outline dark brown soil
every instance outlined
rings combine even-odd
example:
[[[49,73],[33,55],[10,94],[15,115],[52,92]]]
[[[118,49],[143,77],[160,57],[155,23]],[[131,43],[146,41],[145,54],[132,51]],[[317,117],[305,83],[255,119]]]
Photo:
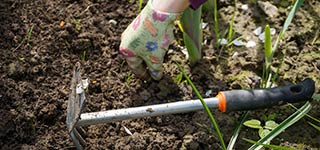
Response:
[[[261,45],[253,48],[239,47],[228,48],[220,50],[214,47],[214,38],[212,23],[212,13],[204,12],[204,22],[209,22],[209,26],[204,31],[206,42],[203,46],[203,60],[191,69],[178,46],[182,34],[176,34],[177,41],[171,47],[172,51],[166,56],[164,78],[160,81],[142,81],[134,75],[128,80],[128,68],[118,51],[121,33],[138,13],[138,4],[123,0],[114,1],[110,0],[1,0],[0,5],[0,144],[0,149],[71,149],[75,148],[68,135],[65,122],[68,96],[70,91],[71,71],[75,63],[81,61],[83,68],[83,74],[91,80],[87,98],[86,112],[90,112],[169,102],[196,98],[190,86],[183,82],[177,84],[176,79],[180,72],[174,61],[182,64],[203,96],[210,89],[213,97],[218,91],[222,90],[259,87],[259,78],[262,72],[263,54]],[[207,116],[203,111],[190,113],[123,121],[102,125],[95,125],[86,127],[88,149],[217,149],[221,149],[217,136],[210,128],[210,123]],[[320,75],[320,52],[319,48],[320,2],[316,0],[305,1],[304,6],[297,14],[285,35],[276,54],[275,68],[279,63],[283,54],[285,59],[277,82],[280,86],[302,81],[305,77],[310,77],[316,81],[316,92],[319,92]],[[242,0],[235,5],[232,1],[219,1],[219,16],[221,33],[227,29],[235,6],[237,6],[234,29],[237,36],[244,35],[245,40],[248,37],[261,44],[251,31],[268,23],[279,32],[288,12],[287,5],[275,0],[271,2],[279,8],[279,16],[275,18],[270,18],[253,2]],[[320,148],[320,133],[308,124],[309,118],[304,118],[281,134],[272,143],[298,148]],[[213,110],[216,119],[222,130],[226,143],[228,142],[240,118],[242,112],[223,113]],[[250,112],[249,118],[262,119],[262,115],[276,115],[275,121],[279,123],[295,111],[289,106],[278,106],[269,109]],[[258,135],[255,129],[244,128],[236,145],[236,149],[247,149],[250,145],[243,141],[243,137],[258,140]],[[309,114],[320,119],[319,102],[312,102],[313,107]],[[244,11],[239,8],[245,3],[249,4],[249,11]],[[129,129],[134,135],[127,134],[123,126]],[[238,57],[232,57],[236,51]]]

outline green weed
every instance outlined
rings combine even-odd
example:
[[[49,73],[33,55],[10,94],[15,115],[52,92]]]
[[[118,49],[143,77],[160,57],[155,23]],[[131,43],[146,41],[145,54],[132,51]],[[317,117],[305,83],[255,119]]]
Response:
[[[264,137],[272,131],[270,130],[272,130],[278,126],[278,125],[275,121],[271,120],[266,121],[264,126],[262,126],[260,121],[256,119],[250,119],[252,120],[248,120],[243,123],[246,126],[250,128],[257,129],[258,129],[258,131],[260,138],[263,138]]]
[[[83,63],[86,59],[86,51],[83,51],[82,55],[81,56],[81,60]]]
[[[14,51],[20,48],[24,43],[26,40],[26,45],[30,47],[31,47],[30,42],[30,41],[32,34],[34,26],[33,24],[28,31],[27,35],[26,35],[19,45],[14,49]]]
[[[75,27],[76,30],[79,31],[80,31],[82,27],[81,23],[81,19],[74,19]]]
[[[132,75],[133,74],[129,71],[127,74],[127,77],[125,79],[125,83],[128,84],[130,83]]]
[[[30,42],[30,41],[32,34],[34,26],[33,24],[29,30],[28,34],[27,35],[27,43],[26,41],[27,45],[27,46],[31,47]]]

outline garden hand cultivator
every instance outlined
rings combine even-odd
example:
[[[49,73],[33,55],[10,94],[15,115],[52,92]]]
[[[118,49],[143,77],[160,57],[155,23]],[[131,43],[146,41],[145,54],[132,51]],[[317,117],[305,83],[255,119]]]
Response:
[[[90,125],[106,123],[117,121],[147,117],[190,112],[204,109],[200,100],[188,100],[169,103],[121,109],[86,113],[80,113],[85,103],[85,89],[87,85],[86,80],[81,80],[80,67],[80,63],[77,63],[73,71],[73,77],[71,83],[71,92],[68,103],[66,124],[67,122],[67,128],[71,138],[77,149],[84,149],[86,145],[83,135],[84,133],[82,127]],[[241,90],[222,91],[215,97],[204,99],[209,108],[216,108],[223,112],[250,110],[271,107],[271,106],[280,105],[288,102],[293,103],[304,101],[311,99],[315,89],[315,84],[313,80],[309,78],[295,85],[279,87],[267,89]]]

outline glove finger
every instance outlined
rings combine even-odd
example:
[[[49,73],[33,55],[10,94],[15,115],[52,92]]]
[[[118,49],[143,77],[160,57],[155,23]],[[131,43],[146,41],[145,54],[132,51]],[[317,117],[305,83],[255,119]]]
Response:
[[[126,48],[122,47],[119,48],[121,49],[119,49],[121,53],[125,58],[128,65],[130,69],[131,70],[139,77],[143,79],[147,79],[148,77],[147,70],[144,64],[143,63],[143,59],[138,56],[134,54],[134,52]]]
[[[146,79],[147,79],[149,75],[148,75],[146,67],[143,63],[143,59],[142,59],[139,57],[126,57],[126,61],[129,67],[135,75],[136,74],[139,78]]]
[[[157,52],[152,53],[144,59],[147,66],[150,74],[152,78],[156,80],[160,80],[162,78],[163,72],[162,74],[163,69],[162,64],[163,64],[163,60],[165,53],[164,49],[161,49],[161,48],[157,50]]]

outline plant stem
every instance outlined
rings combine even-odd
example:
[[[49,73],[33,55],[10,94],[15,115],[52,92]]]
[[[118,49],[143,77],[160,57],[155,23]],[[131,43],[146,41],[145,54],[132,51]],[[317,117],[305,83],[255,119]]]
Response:
[[[196,94],[197,96],[200,100],[204,108],[207,113],[212,124],[218,135],[219,140],[221,145],[222,145],[223,150],[226,150],[226,146],[224,142],[223,137],[220,131],[219,127],[214,118],[208,106],[207,106],[200,93],[195,86],[188,76],[187,76],[185,72],[179,64],[177,63],[178,66],[181,71],[186,79],[188,83],[189,83]]]
[[[219,30],[218,19],[218,15],[217,6],[218,8],[217,4],[217,0],[213,0],[214,4],[214,28],[215,32],[216,40],[217,47],[219,47],[219,45],[220,45],[218,41],[220,37],[219,34]]]

